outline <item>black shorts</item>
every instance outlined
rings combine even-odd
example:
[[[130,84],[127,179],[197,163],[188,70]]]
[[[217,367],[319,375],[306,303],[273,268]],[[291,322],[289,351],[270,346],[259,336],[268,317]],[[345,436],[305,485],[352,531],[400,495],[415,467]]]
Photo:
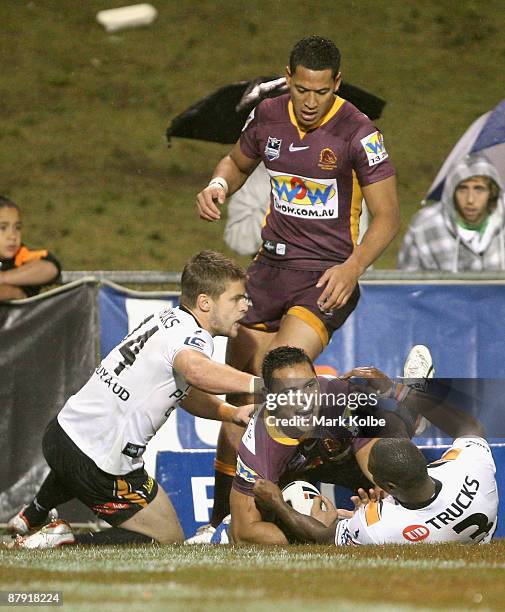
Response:
[[[335,309],[329,313],[323,313],[316,303],[325,287],[317,288],[316,284],[324,271],[286,269],[272,266],[263,259],[258,258],[249,266],[247,273],[246,290],[253,304],[241,321],[243,326],[268,332],[278,332],[283,315],[289,314],[298,317],[312,327],[321,340],[323,347],[327,345],[334,331],[342,326],[346,320],[356,307],[360,296],[359,285],[356,286],[346,305]]]
[[[103,471],[85,454],[79,449],[61,427],[55,417],[49,424],[44,435],[42,444],[44,456],[51,469],[57,477],[60,486],[91,509],[99,518],[114,526],[118,526],[152,502],[158,492],[158,484],[143,468],[118,476],[109,474]]]

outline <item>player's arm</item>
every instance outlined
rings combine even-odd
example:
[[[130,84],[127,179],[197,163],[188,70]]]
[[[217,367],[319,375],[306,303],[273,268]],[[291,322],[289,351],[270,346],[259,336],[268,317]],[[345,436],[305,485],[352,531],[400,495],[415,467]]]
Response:
[[[317,287],[325,287],[318,301],[319,307],[325,312],[345,305],[349,299],[360,277],[366,270],[380,255],[394,238],[400,227],[400,213],[396,187],[396,179],[394,175],[361,188],[368,208],[373,217],[360,245],[356,246],[352,254],[344,263],[332,267],[325,271],[317,283]]]
[[[371,438],[367,444],[355,450],[354,455],[357,463],[359,467],[364,475],[370,482],[374,483],[373,477],[368,468],[368,461],[371,450],[379,438]]]
[[[244,155],[240,147],[240,140],[234,146],[230,153],[219,162],[214,171],[213,176],[208,186],[201,191],[197,196],[197,205],[200,218],[209,221],[214,221],[220,219],[221,215],[218,205],[223,204],[227,196],[231,195],[241,187],[249,175],[259,163],[260,159],[252,159]]]
[[[227,403],[216,396],[202,391],[198,389],[192,388],[186,398],[179,403],[186,411],[195,416],[207,419],[217,420],[225,422],[230,422],[240,426],[246,426],[249,421],[249,416],[254,409],[254,405],[249,405],[237,407]]]
[[[0,279],[0,301],[26,298],[27,296],[23,289],[14,285],[7,284],[3,284]]]
[[[335,533],[338,520],[334,521],[328,526],[309,516],[302,515],[285,502],[279,487],[272,482],[267,480],[257,480],[254,486],[254,491],[255,499],[260,507],[272,512],[276,515],[289,532],[296,536],[299,541],[306,542],[310,542],[324,544],[335,542]]]
[[[427,418],[431,423],[450,436],[454,438],[463,437],[478,437],[485,438],[485,432],[481,423],[472,415],[456,408],[452,405],[428,393],[412,389],[406,399],[404,405]]]
[[[443,400],[425,391],[420,391],[398,383],[394,383],[381,371],[373,367],[358,367],[344,374],[339,378],[348,379],[354,376],[367,379],[371,386],[378,392],[382,394],[392,390],[391,396],[401,402],[408,409],[412,410],[416,414],[420,414],[426,418],[434,425],[453,438],[468,436],[485,437],[485,432],[480,422],[472,415],[460,410]],[[395,433],[395,437],[401,434]]]
[[[255,497],[244,494],[233,488],[230,495],[231,527],[231,531],[232,539],[234,544],[276,544],[280,545],[288,543],[286,536],[274,523],[263,521],[261,514],[255,504]]]
[[[400,229],[400,211],[397,193],[396,176],[391,176],[380,181],[362,187],[362,192],[372,219],[360,245],[355,248],[349,259],[363,272],[377,259],[391,242]]]
[[[204,354],[194,349],[180,350],[175,356],[173,366],[174,370],[184,377],[187,383],[193,387],[212,394],[241,393],[254,393],[254,383],[257,378],[248,373],[242,372],[230,366],[213,361]]]
[[[32,261],[12,269],[0,272],[0,287],[4,285],[14,285],[20,287],[24,286],[48,284],[58,276],[59,271],[56,265],[50,260],[40,260]]]

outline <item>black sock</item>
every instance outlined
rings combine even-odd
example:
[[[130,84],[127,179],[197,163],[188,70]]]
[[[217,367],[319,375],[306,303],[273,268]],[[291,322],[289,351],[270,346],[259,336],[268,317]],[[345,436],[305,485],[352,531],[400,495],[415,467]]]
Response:
[[[114,527],[112,528],[101,531],[75,535],[75,544],[86,545],[107,545],[152,544],[156,541],[148,536],[130,530]]]
[[[230,509],[229,500],[233,479],[234,477],[223,473],[215,469],[215,471],[214,503],[211,520],[211,525],[216,528],[229,513],[230,515]]]
[[[55,473],[51,470],[39,490],[35,498],[27,507],[23,513],[31,526],[35,527],[44,523],[50,510],[74,498],[74,495],[68,492],[58,479]]]

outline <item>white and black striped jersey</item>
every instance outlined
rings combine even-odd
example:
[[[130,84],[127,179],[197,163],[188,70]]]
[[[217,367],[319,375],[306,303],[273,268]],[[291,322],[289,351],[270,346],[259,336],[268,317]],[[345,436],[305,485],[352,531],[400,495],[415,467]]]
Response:
[[[80,449],[94,461],[99,468],[110,474],[121,475],[143,466],[142,455],[149,441],[164,423],[179,401],[187,395],[190,388],[182,376],[173,369],[174,359],[181,350],[197,350],[210,358],[213,352],[213,340],[210,334],[200,326],[192,314],[182,307],[172,308],[168,307],[148,317],[108,354],[81,390],[69,399],[57,417],[60,425]]]
[[[422,542],[431,543],[449,542],[472,543],[485,543],[490,541],[497,525],[498,493],[495,478],[496,469],[490,448],[485,439],[474,437],[462,437],[455,440],[452,446],[442,455],[441,459],[428,466],[428,472],[436,485],[436,496],[423,507],[405,507],[389,497],[382,501],[370,503],[358,510],[351,519],[344,519],[337,524],[335,539],[337,545],[383,544],[388,543],[405,544]]]

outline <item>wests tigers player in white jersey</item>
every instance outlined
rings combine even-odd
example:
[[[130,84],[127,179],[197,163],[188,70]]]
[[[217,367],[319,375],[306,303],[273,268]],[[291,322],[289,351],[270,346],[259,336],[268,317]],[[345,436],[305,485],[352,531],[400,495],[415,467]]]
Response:
[[[44,456],[52,469],[32,503],[9,521],[8,529],[22,537],[45,522],[50,509],[76,497],[115,528],[97,534],[73,535],[66,522],[57,521],[30,536],[18,538],[16,545],[29,548],[43,548],[72,543],[106,544],[152,542],[168,543],[182,540],[183,534],[173,507],[165,492],[145,471],[142,456],[147,444],[179,403],[191,413],[208,418],[244,424],[248,422],[248,409],[230,406],[212,394],[250,391],[255,377],[212,361],[213,337],[217,335],[236,336],[239,321],[247,311],[248,303],[245,293],[245,272],[220,253],[205,251],[195,256],[185,267],[182,275],[181,307],[167,308],[150,316],[128,335],[102,362],[82,389],[69,399],[59,414],[49,425],[43,439]]]
[[[439,460],[427,466],[421,452],[410,440],[387,438],[377,441],[370,453],[368,467],[376,484],[391,495],[384,500],[370,499],[362,489],[359,498],[353,498],[357,507],[353,513],[335,509],[327,498],[320,498],[314,507],[310,517],[301,515],[284,502],[278,487],[269,481],[259,481],[255,487],[255,499],[260,505],[273,511],[288,530],[304,541],[341,545],[438,543],[442,542],[489,543],[497,526],[498,495],[495,477],[495,465],[481,425],[476,419],[445,404],[439,405],[424,394],[412,390],[407,402],[414,402],[415,409],[443,431],[456,438],[451,447]],[[331,509],[326,512],[321,511],[321,500]]]

